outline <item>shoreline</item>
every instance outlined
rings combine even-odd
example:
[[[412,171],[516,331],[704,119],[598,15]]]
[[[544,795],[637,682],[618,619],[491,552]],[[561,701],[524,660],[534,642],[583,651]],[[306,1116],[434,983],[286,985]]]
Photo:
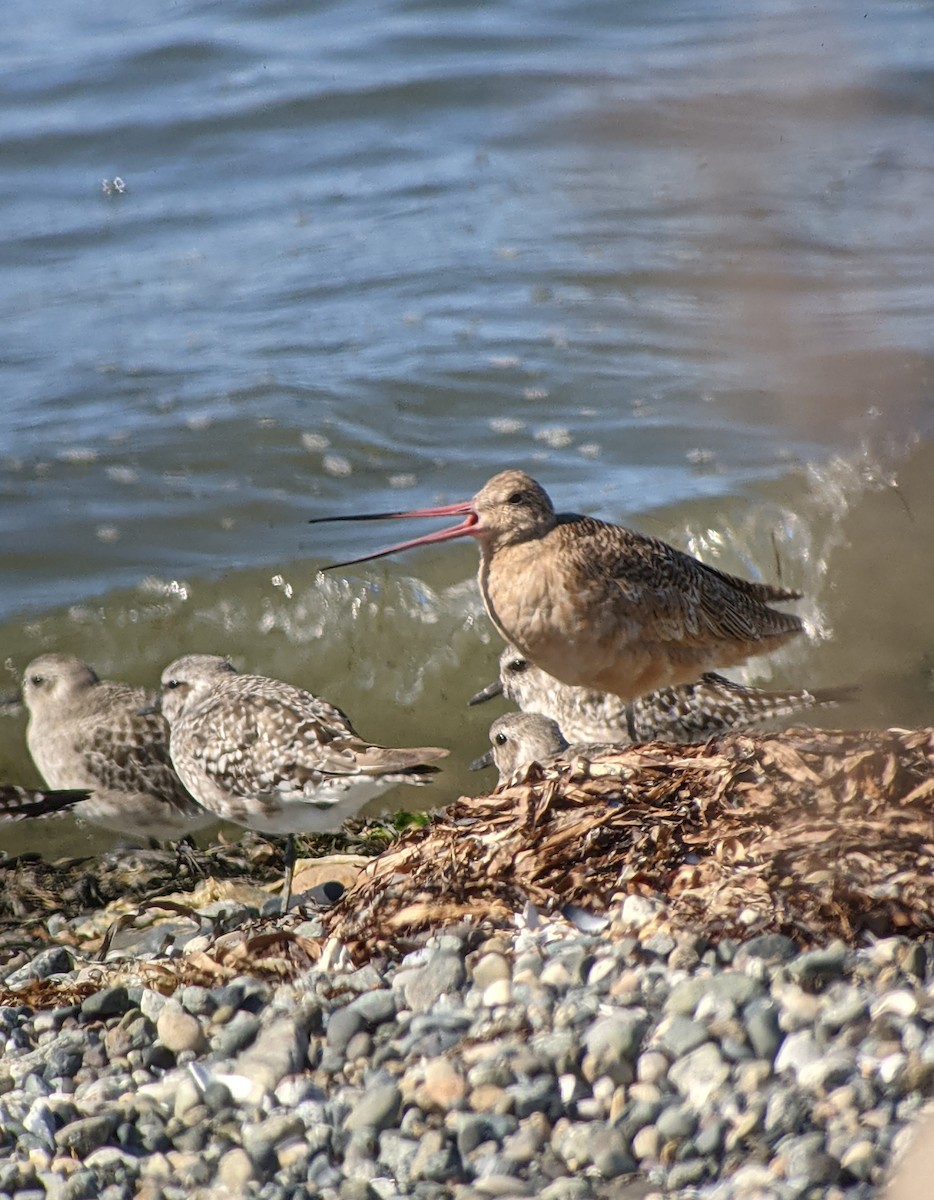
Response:
[[[64,1200],[248,1196],[334,1200],[514,1200],[610,1200],[664,1195],[720,1200],[871,1200],[905,1149],[934,1089],[934,947],[925,877],[934,789],[930,730],[851,733],[793,729],[781,735],[733,735],[696,747],[652,745],[530,769],[490,796],[461,800],[365,862],[340,862],[350,888],[332,904],[337,866],[323,858],[304,883],[325,906],[277,916],[278,899],[256,881],[278,879],[277,854],[259,837],[187,852],[141,851],[66,868],[25,859],[6,883],[0,942],[0,1196]]]
[[[313,964],[306,954],[325,934],[322,916],[261,919],[256,909],[229,901],[226,933],[207,935],[171,919],[125,934],[109,965],[73,962],[62,946],[46,947],[5,977],[0,1029],[5,1044],[0,1069],[0,1194],[24,1194],[39,1188],[62,1200],[90,1197],[322,1196],[323,1200],[390,1200],[398,1196],[468,1200],[536,1195],[553,1200],[671,1195],[869,1200],[909,1141],[934,1081],[934,963],[931,944],[891,937],[856,951],[839,942],[804,952],[778,934],[712,946],[697,937],[651,933],[651,905],[628,904],[628,934],[614,938],[528,908],[512,930],[456,929],[428,936],[399,960],[356,965],[333,938]],[[71,1002],[32,1010],[27,1002],[53,990],[63,999],[71,987]],[[155,953],[152,934],[160,930],[172,940]],[[216,904],[205,906],[205,927],[217,919]],[[10,1007],[11,988],[21,988],[22,1005]]]

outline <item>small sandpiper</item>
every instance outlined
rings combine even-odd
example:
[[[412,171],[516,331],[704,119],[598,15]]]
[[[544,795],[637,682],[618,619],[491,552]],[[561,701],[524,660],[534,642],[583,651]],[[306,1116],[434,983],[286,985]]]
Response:
[[[17,785],[0,785],[0,822],[4,822],[58,815],[70,811],[78,804],[88,799],[90,793],[85,790],[72,789],[54,790],[46,790],[22,787]]]
[[[32,759],[49,788],[90,790],[77,815],[87,821],[124,835],[172,842],[217,821],[215,815],[194,802],[173,770],[168,749],[168,727],[163,717],[151,710],[157,696],[122,682],[101,680],[90,666],[70,654],[45,654],[33,660],[25,670],[21,694],[29,715],[27,743]]]
[[[730,576],[655,538],[587,516],[557,513],[543,488],[522,471],[508,469],[492,478],[470,501],[422,510],[314,519],[318,521],[463,515],[461,524],[333,566],[346,566],[416,546],[467,536],[477,537],[480,549],[479,587],[488,615],[504,640],[518,647],[522,655],[562,683],[614,693],[626,700],[669,686],[693,682],[713,667],[734,665],[777,648],[804,631],[800,618],[768,607],[770,603],[800,599],[798,591]]]
[[[495,764],[499,774],[498,786],[504,786],[515,772],[535,762],[545,765],[571,748],[555,720],[538,713],[512,712],[497,718],[492,724],[489,732],[491,749],[470,763],[470,770],[479,770]],[[589,749],[602,750],[607,746],[596,746]],[[584,751],[589,748],[580,746],[579,750]]]
[[[177,773],[199,802],[219,817],[265,834],[288,836],[282,911],[287,909],[290,896],[295,834],[335,831],[368,802],[398,784],[424,784],[438,769],[431,764],[449,753],[446,749],[431,747],[394,749],[377,746],[361,739],[342,710],[300,688],[267,677],[237,673],[228,661],[218,656],[192,655],[177,659],[162,672],[162,710],[171,727],[170,750]]]
[[[502,694],[524,712],[538,712],[557,722],[563,735],[572,742],[642,743],[655,740],[685,743],[700,741],[715,735],[770,722],[803,711],[837,706],[856,697],[857,687],[768,691],[741,684],[709,672],[693,683],[669,687],[626,702],[612,694],[566,685],[533,665],[513,646],[506,646],[499,659],[499,680],[487,686],[469,700],[472,706]]]

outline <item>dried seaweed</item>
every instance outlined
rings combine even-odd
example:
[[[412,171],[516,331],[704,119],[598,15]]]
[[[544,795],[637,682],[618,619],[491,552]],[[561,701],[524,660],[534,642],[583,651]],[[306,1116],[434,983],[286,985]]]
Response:
[[[626,892],[656,892],[668,897],[667,928],[699,933],[710,939],[780,931],[806,946],[837,936],[853,942],[863,931],[920,935],[934,930],[934,893],[930,887],[934,853],[934,730],[836,731],[797,729],[777,734],[731,734],[694,747],[655,744],[604,753],[590,760],[559,761],[545,769],[535,764],[508,786],[480,799],[461,799],[423,830],[412,831],[367,866],[356,884],[326,916],[327,929],[360,961],[377,951],[398,952],[424,931],[467,920],[502,926],[529,900],[547,912],[571,903],[600,913]]]
[[[401,954],[428,932],[452,925],[507,927],[530,900],[545,913],[572,905],[594,912],[619,913],[618,901],[628,893],[658,894],[667,901],[655,924],[643,930],[685,931],[712,940],[779,931],[805,947],[839,937],[853,944],[867,933],[919,936],[934,932],[934,730],[842,731],[796,729],[777,734],[731,734],[694,747],[656,743],[531,768],[488,797],[461,799],[423,828],[413,828],[363,868],[355,884],[322,916],[326,938],[311,941],[293,931],[301,916],[263,919],[211,938],[206,946],[181,957],[85,968],[78,981],[38,981],[14,992],[0,989],[0,1003],[35,1006],[78,1002],[101,986],[135,977],[166,993],[188,982],[212,986],[244,973],[289,980],[320,959],[330,937],[357,961]],[[239,872],[271,853],[264,845],[213,850],[212,865]],[[184,895],[176,894],[149,905],[190,916]],[[604,936],[617,936],[624,928],[612,918]],[[142,890],[158,882],[158,870]],[[52,940],[40,925],[39,938]]]
[[[220,986],[239,975],[248,974],[275,981],[290,980],[316,962],[320,951],[319,944],[285,928],[239,930],[215,939],[208,949],[196,951],[174,960],[138,963],[136,970],[149,987],[168,994],[180,986],[192,984],[208,987]]]

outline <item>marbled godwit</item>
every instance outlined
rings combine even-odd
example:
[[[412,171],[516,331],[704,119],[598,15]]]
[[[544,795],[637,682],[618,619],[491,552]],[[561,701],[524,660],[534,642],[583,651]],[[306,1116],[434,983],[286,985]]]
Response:
[[[90,789],[90,797],[82,805],[78,815],[89,822],[125,835],[173,841],[216,821],[215,816],[198,805],[185,790],[171,766],[168,747],[168,727],[159,713],[140,711],[155,701],[156,695],[120,682],[100,680],[91,667],[71,655],[47,654],[34,659],[25,669],[22,694],[29,716],[26,742],[37,769],[49,787]]]
[[[162,672],[162,710],[171,728],[170,749],[176,771],[197,800],[218,817],[266,834],[287,835],[286,870],[282,907],[285,912],[290,896],[295,834],[334,831],[366,803],[397,784],[424,784],[438,769],[430,764],[449,753],[436,747],[393,749],[373,745],[359,737],[345,714],[328,702],[290,684],[262,676],[241,675],[222,657],[192,654],[174,661]]]
[[[769,722],[801,711],[835,706],[855,697],[858,688],[848,687],[808,690],[766,691],[734,682],[714,673],[707,673],[694,683],[668,687],[625,703],[617,695],[566,685],[532,665],[514,646],[507,646],[499,658],[499,680],[473,696],[469,702],[472,706],[502,693],[524,712],[540,713],[556,721],[565,737],[575,742],[641,743],[656,740],[689,743],[727,732]]]
[[[534,762],[546,764],[569,749],[586,751],[587,747],[571,747],[556,722],[540,713],[512,712],[497,718],[492,724],[489,732],[491,749],[470,763],[470,770],[478,770],[494,764],[499,772],[498,786],[503,786],[516,771]]]
[[[628,699],[672,685],[692,682],[713,666],[729,666],[778,647],[803,630],[801,619],[766,607],[769,602],[800,599],[800,592],[732,577],[657,539],[586,516],[557,513],[542,486],[521,471],[509,470],[496,475],[468,502],[406,512],[323,518],[316,521],[463,515],[459,525],[335,565],[346,566],[416,546],[464,536],[477,537],[480,548],[479,584],[486,610],[500,634],[534,664],[566,684],[610,692]]]
[[[62,790],[43,790],[12,785],[0,785],[0,821],[6,822],[24,819],[56,815],[69,811],[76,805],[87,799],[90,793],[85,790],[70,789]]]

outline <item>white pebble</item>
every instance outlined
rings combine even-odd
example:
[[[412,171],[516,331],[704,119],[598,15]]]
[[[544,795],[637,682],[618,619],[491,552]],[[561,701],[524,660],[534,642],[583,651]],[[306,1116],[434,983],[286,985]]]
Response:
[[[870,1012],[873,1019],[886,1015],[892,1015],[907,1018],[916,1015],[919,1009],[918,999],[910,992],[905,989],[888,993],[872,1004]]]
[[[623,925],[640,928],[647,924],[661,909],[661,903],[648,897],[633,894],[627,896],[624,900],[621,907],[621,921]]]
[[[492,981],[484,990],[482,996],[482,1004],[487,1007],[496,1007],[509,1004],[512,998],[512,985],[510,979],[503,978]]]

